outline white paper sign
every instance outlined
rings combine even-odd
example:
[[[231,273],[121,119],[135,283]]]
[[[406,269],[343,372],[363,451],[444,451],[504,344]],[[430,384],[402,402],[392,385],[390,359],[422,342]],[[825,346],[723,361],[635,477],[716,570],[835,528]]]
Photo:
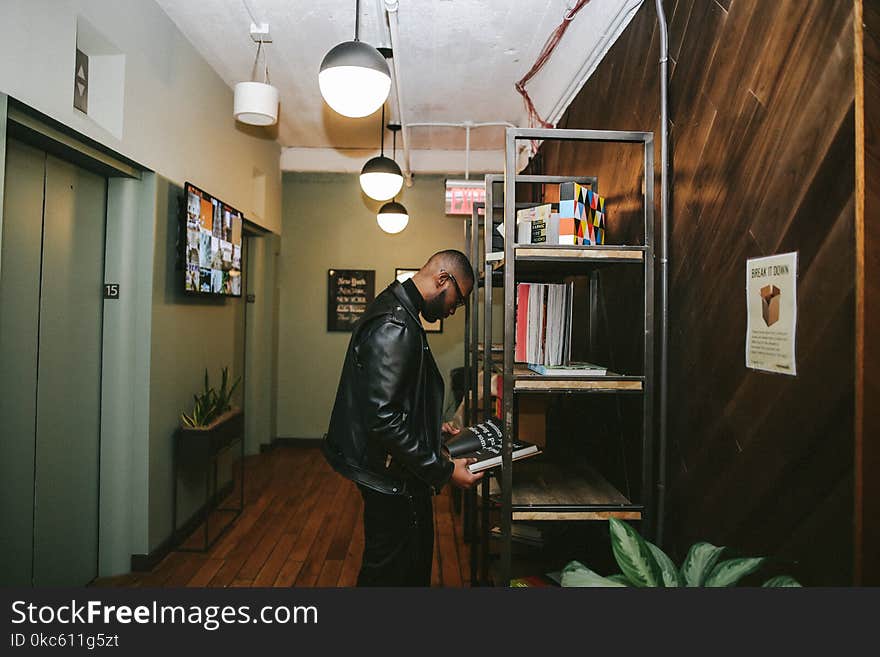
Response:
[[[797,318],[797,252],[747,260],[746,277],[747,330],[746,341],[746,367],[766,371],[791,375],[796,375],[795,343]]]

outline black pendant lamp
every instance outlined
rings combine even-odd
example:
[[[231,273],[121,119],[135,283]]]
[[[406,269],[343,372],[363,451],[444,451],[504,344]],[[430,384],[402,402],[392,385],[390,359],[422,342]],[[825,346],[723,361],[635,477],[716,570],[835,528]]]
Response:
[[[343,116],[354,118],[364,117],[373,113],[383,105],[388,97],[391,85],[391,77],[388,65],[382,54],[375,48],[359,40],[359,0],[356,0],[355,40],[338,44],[326,54],[321,64],[319,74],[319,85],[322,96],[329,106]]]
[[[377,215],[377,222],[381,229],[387,233],[393,234],[401,232],[407,225],[409,219],[408,212],[402,204],[392,200],[382,205]],[[396,152],[396,133],[401,129],[401,125],[389,125],[388,127],[394,134],[393,156]],[[392,163],[397,167],[396,163],[392,159]],[[403,179],[401,174],[401,187]],[[400,171],[399,166],[396,170]]]
[[[400,168],[395,161],[384,156],[384,133],[385,129],[384,116],[384,106],[383,104],[380,142],[381,146],[380,155],[367,161],[362,169],[359,180],[362,189],[366,195],[375,200],[382,201],[394,198],[399,192],[403,184],[403,176]],[[395,126],[395,135],[400,126]]]

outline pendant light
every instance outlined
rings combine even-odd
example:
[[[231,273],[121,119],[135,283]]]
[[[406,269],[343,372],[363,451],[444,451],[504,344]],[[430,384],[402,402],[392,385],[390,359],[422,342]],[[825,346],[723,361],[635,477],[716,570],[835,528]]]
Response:
[[[380,156],[372,158],[365,163],[360,175],[360,185],[365,194],[374,200],[385,201],[394,198],[399,192],[403,184],[403,175],[395,161],[384,156],[384,133],[385,129],[384,114],[384,104],[382,110],[381,133],[380,139],[381,145]],[[388,125],[389,129],[396,130],[400,127]]]
[[[386,203],[381,207],[377,216],[377,223],[384,232],[392,234],[399,233],[407,226],[409,218],[406,208],[401,204],[395,201],[391,201]]]
[[[250,125],[265,126],[273,125],[277,122],[279,99],[279,90],[269,83],[268,60],[268,50],[264,54],[264,82],[253,81],[259,62],[260,51],[264,42],[261,38],[258,42],[257,52],[252,75],[252,81],[237,83],[234,88],[234,116],[236,120]],[[268,34],[268,25],[266,25],[266,34]]]
[[[355,34],[354,40],[341,43],[330,50],[325,56],[321,64],[319,74],[319,86],[323,98],[332,109],[346,117],[357,118],[371,115],[384,104],[390,92],[391,80],[389,68],[385,59],[377,49],[359,40],[359,27],[360,1],[356,0]]]
[[[387,233],[393,234],[401,232],[407,225],[409,220],[408,212],[402,204],[393,200],[383,204],[377,215],[377,222],[381,229]],[[388,127],[394,134],[393,157],[396,152],[396,132],[401,129],[401,125],[389,125]],[[391,161],[397,166],[393,159]]]

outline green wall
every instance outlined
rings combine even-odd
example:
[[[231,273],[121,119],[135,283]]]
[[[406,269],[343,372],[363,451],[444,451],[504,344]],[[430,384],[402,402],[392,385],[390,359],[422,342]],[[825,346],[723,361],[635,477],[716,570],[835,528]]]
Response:
[[[320,438],[326,430],[350,333],[327,332],[327,270],[333,268],[372,269],[376,271],[376,293],[380,292],[393,280],[395,268],[418,268],[436,251],[449,248],[464,250],[463,218],[444,215],[444,176],[418,176],[413,187],[404,190],[398,198],[409,210],[410,222],[406,229],[397,235],[386,234],[378,227],[375,217],[379,204],[365,197],[354,174],[285,173],[283,177],[282,234],[278,276],[279,296],[277,436],[281,437]],[[430,346],[447,385],[446,405],[450,405],[449,371],[463,363],[464,312],[460,311],[444,322],[443,333],[429,335]]]
[[[219,385],[221,367],[228,366],[232,380],[244,373],[244,298],[218,298],[184,295],[180,280],[184,273],[177,269],[178,200],[183,189],[161,177],[157,187],[151,345],[150,382],[149,549],[153,550],[171,535],[173,496],[173,440],[181,412],[191,408],[193,394],[202,389],[205,369],[209,372],[212,385]],[[184,522],[198,509],[204,498],[204,472],[186,472],[179,480],[178,524]],[[220,464],[219,484],[228,481],[229,457]],[[232,403],[241,405],[241,389]]]
[[[245,282],[248,293],[254,294],[252,300],[246,303],[246,337],[244,405],[247,410],[245,419],[246,449],[249,454],[258,453],[261,445],[270,444],[275,434],[275,409],[276,393],[275,389],[277,360],[277,299],[276,268],[280,239],[277,235],[267,234],[262,236],[249,238],[245,265],[247,269]]]

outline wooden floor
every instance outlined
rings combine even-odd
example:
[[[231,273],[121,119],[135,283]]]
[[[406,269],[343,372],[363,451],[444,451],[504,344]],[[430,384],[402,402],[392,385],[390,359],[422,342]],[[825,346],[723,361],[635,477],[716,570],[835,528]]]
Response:
[[[140,572],[95,580],[94,586],[154,587],[291,587],[346,587],[355,585],[363,546],[362,499],[355,485],[332,471],[316,447],[280,447],[247,459],[245,465],[245,508],[241,515],[207,553],[171,551],[151,572]],[[434,499],[435,521],[435,548],[432,586],[459,587],[469,585],[470,570],[468,546],[463,542],[461,515],[454,512],[450,490],[449,485]],[[189,541],[202,541],[203,531],[200,526]],[[222,516],[212,516],[211,523],[222,527]]]

